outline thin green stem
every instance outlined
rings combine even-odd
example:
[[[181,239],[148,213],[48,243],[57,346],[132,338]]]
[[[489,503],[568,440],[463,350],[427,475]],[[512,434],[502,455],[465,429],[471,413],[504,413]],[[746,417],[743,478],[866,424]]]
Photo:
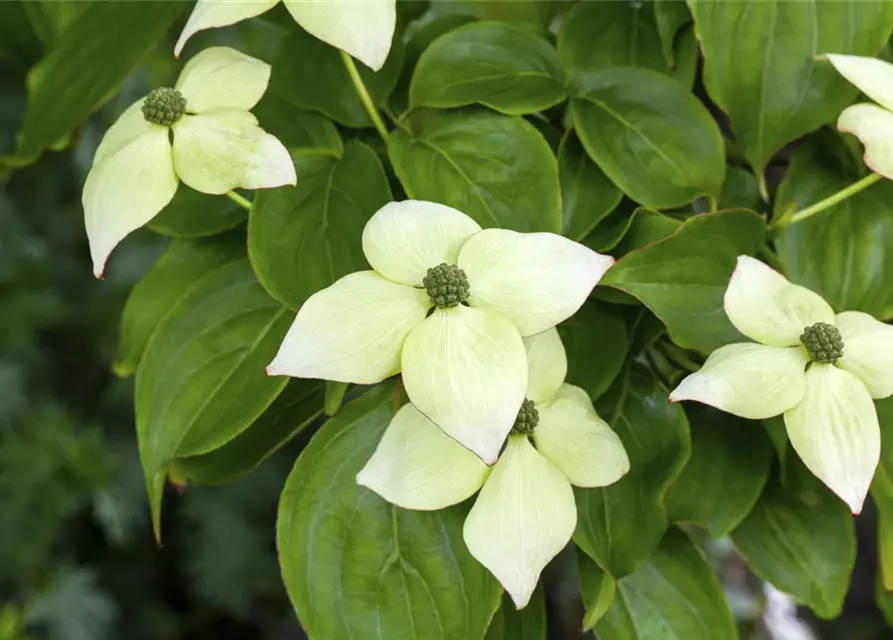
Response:
[[[872,173],[856,182],[824,199],[802,210],[792,214],[787,224],[793,224],[802,221],[835,205],[867,188],[882,179],[881,175],[876,173]]]
[[[359,73],[352,57],[343,51],[341,51],[341,57],[357,93],[375,127],[383,140],[387,144],[388,136],[388,131]]]
[[[225,195],[233,201],[238,204],[250,212],[252,205],[251,201],[248,200],[234,191],[228,191]]]

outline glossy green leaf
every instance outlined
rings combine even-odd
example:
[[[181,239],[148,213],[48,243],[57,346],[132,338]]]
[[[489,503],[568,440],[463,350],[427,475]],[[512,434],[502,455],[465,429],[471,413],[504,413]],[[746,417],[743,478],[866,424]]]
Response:
[[[775,241],[778,255],[790,279],[819,293],[838,311],[863,311],[882,319],[893,318],[893,289],[890,285],[889,275],[893,269],[893,184],[885,180],[816,215],[788,227]],[[847,186],[859,178],[858,174],[847,172],[829,157],[829,148],[842,143],[825,136],[811,138],[798,149],[779,189],[775,211],[777,216],[791,206],[802,209]]]
[[[704,106],[679,84],[654,71],[636,68],[613,68],[587,74],[580,82],[580,90],[570,102],[574,125],[586,151],[612,182],[637,203],[654,208],[671,208],[687,204],[704,195],[719,195],[724,178],[725,166],[722,138],[718,127]]]
[[[357,485],[354,477],[367,461],[394,412],[394,384],[382,384],[345,406],[337,417],[328,421],[316,434],[297,461],[281,495],[277,528],[280,562],[285,585],[304,629],[313,640],[342,640],[350,637],[371,640],[420,637],[455,638],[482,638],[501,600],[501,590],[493,577],[469,555],[462,538],[462,526],[467,510],[466,504],[434,512],[399,510],[370,491]]]
[[[689,0],[704,58],[704,80],[710,97],[730,117],[737,143],[757,175],[761,176],[770,158],[787,143],[835,119],[843,108],[855,98],[857,90],[839,75],[827,61],[817,61],[814,56],[825,53],[844,53],[874,56],[889,38],[893,24],[893,5],[879,0],[867,0],[853,3],[843,2],[765,0],[760,2],[741,0]]]
[[[341,382],[325,381],[324,403],[323,408],[326,415],[332,417],[340,410],[349,385]]]
[[[89,6],[89,2],[58,2],[46,0],[30,0],[22,3],[35,32],[46,47],[51,46],[80,15]]]
[[[683,223],[673,235],[627,254],[610,269],[600,284],[617,288],[638,298],[665,323],[673,340],[680,346],[708,353],[725,344],[745,340],[727,319],[722,306],[722,298],[739,254],[753,255],[764,242],[766,228],[762,218],[749,210],[730,210],[694,216]]]
[[[615,67],[636,67],[651,70],[674,77],[686,88],[690,88],[694,80],[697,46],[693,37],[682,38],[676,43],[670,38],[670,58],[666,58],[653,1],[639,2],[580,2],[564,17],[557,41],[558,51],[575,83],[582,83],[587,74]],[[680,50],[678,60],[674,55],[674,44]]]
[[[485,227],[502,227],[524,232],[535,231],[560,232],[561,209],[557,159],[542,135],[530,124],[521,118],[479,111],[464,113],[427,113],[413,133],[400,128],[391,134],[388,143],[388,155],[409,198],[439,202],[463,211]]]
[[[281,392],[288,378],[265,376],[264,367],[272,360],[294,316],[269,297],[257,281],[247,260],[243,259],[222,266],[207,273],[165,317],[151,338],[137,372],[135,393],[136,423],[142,465],[146,478],[156,535],[160,538],[160,509],[164,480],[169,466],[175,459],[207,453],[224,445],[248,428]]]
[[[791,595],[799,602],[810,607],[821,618],[834,618],[840,613],[855,560],[855,538],[852,517],[846,505],[823,487],[816,505],[807,505],[787,493],[773,477],[767,485],[762,495],[749,515],[731,534],[733,542],[754,573]]]
[[[96,2],[89,5],[66,30],[47,54],[28,74],[28,103],[22,127],[18,137],[15,157],[0,158],[0,164],[19,165],[29,162],[45,149],[65,137],[104,101],[132,69],[135,64],[167,31],[186,6],[181,2],[144,2],[116,3]]]
[[[308,297],[349,273],[369,268],[362,250],[362,232],[366,223],[377,210],[391,200],[390,189],[383,169],[374,151],[359,141],[351,141],[346,146],[341,158],[310,150],[296,150],[292,155],[299,181],[297,186],[257,192],[249,219],[248,249],[252,264],[261,282],[271,295],[290,308],[298,309]]]
[[[653,5],[655,20],[661,44],[661,50],[668,66],[674,66],[675,61],[674,48],[674,42],[681,28],[692,21],[692,16],[685,2],[677,0],[654,0]]]
[[[764,204],[760,195],[758,181],[750,170],[737,166],[729,166],[726,171],[726,175],[718,203],[718,210],[737,208],[747,208],[758,212]]]
[[[280,41],[272,62],[272,73],[268,90],[294,107],[316,111],[340,124],[350,127],[371,127],[372,123],[351,81],[339,51],[300,29],[295,29]],[[388,58],[380,72],[373,72],[363,65],[357,65],[359,73],[375,104],[382,105],[396,86],[403,63],[404,52],[401,38],[395,38]]]
[[[550,26],[555,17],[567,3],[560,0],[545,2],[538,0],[488,0],[483,2],[473,1],[468,3],[468,7],[472,14],[482,20],[496,20],[517,25],[527,30],[544,36],[548,34]]]
[[[739,524],[751,510],[758,499],[768,479],[774,454],[773,446],[758,422],[741,419],[706,406],[692,405],[685,408],[690,423],[692,444],[691,456],[683,471],[668,493],[667,508],[670,519],[675,522],[692,522],[704,527],[713,538],[725,535]]]
[[[414,71],[410,91],[410,106],[447,108],[479,103],[509,115],[520,115],[544,110],[564,100],[566,96],[563,66],[555,50],[547,41],[521,28],[498,22],[475,22],[450,31],[433,42],[420,57]]]
[[[628,200],[624,201],[599,223],[593,231],[587,235],[583,242],[587,246],[596,251],[603,253],[608,252],[612,254],[614,249],[628,232],[638,218],[649,216],[653,210],[642,207],[637,207]]]
[[[682,531],[674,527],[668,530],[654,553],[637,572],[617,581],[617,594],[612,605],[596,625],[595,632],[600,640],[735,640],[738,636],[733,617],[719,581],[702,553]]]
[[[666,531],[668,520],[664,502],[667,490],[680,473],[690,453],[690,439],[687,420],[681,407],[667,402],[668,391],[658,382],[649,370],[633,365],[627,368],[597,405],[600,415],[608,422],[621,438],[630,460],[630,471],[614,484],[607,487],[588,489],[574,488],[579,516],[574,540],[589,556],[616,578],[635,572],[656,547]]]
[[[621,314],[609,305],[590,300],[576,313],[558,327],[568,357],[568,370],[566,381],[585,390],[594,401],[606,392],[622,369],[628,350],[628,338],[625,324]],[[592,366],[595,361],[599,366]]]
[[[190,480],[200,484],[221,484],[238,478],[251,472],[286,443],[302,432],[322,416],[324,383],[318,380],[291,379],[280,394],[258,419],[242,432],[220,448],[205,454],[183,458],[176,461],[175,466]]]
[[[583,620],[583,627],[585,631],[591,630],[604,615],[613,602],[616,594],[616,581],[608,572],[602,569],[584,553],[577,549],[577,570],[585,612]]]
[[[0,7],[0,60],[7,60],[23,70],[29,67],[40,58],[44,51],[43,44],[34,29],[28,15],[26,2],[1,2]]]
[[[547,631],[544,586],[540,583],[535,590],[530,601],[524,609],[518,611],[508,594],[503,595],[502,604],[493,617],[484,640],[545,640]]]
[[[315,112],[296,108],[271,87],[252,111],[262,127],[268,132],[274,135],[289,149],[313,149],[339,156],[343,153],[344,145],[336,127],[331,120]]]
[[[871,495],[878,512],[878,548],[880,581],[885,590],[893,592],[893,397],[875,401],[881,432],[881,454],[880,463],[871,486]]]
[[[232,228],[246,220],[248,216],[247,210],[224,195],[211,195],[196,191],[181,182],[173,199],[147,226],[155,232],[176,237],[193,238],[213,235]]]
[[[562,211],[562,234],[576,241],[581,241],[607,216],[615,209],[622,199],[622,193],[587,155],[575,133],[571,131],[562,140],[558,153],[558,164],[561,189]]]
[[[888,627],[893,627],[893,592],[886,590],[879,575],[875,584],[875,603],[881,612]]]
[[[199,283],[202,277],[213,270],[244,255],[245,236],[235,232],[206,240],[174,240],[164,254],[132,289],[123,311],[116,352],[112,366],[115,373],[122,377],[132,375],[136,370],[147,344],[158,325],[171,309],[178,305]]]
[[[815,505],[819,503],[824,486],[805,465],[790,444],[783,416],[779,415],[762,421],[764,429],[772,444],[779,462],[779,482],[787,493],[806,505]]]
[[[670,236],[676,232],[682,224],[680,220],[651,209],[640,207],[635,210],[630,218],[630,223],[622,237],[611,250],[612,255],[619,258],[633,250],[648,246]]]

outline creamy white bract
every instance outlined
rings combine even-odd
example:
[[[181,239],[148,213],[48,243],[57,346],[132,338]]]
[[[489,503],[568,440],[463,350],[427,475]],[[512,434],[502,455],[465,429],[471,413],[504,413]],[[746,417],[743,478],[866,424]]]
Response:
[[[270,65],[229,48],[217,47],[204,50],[186,64],[174,88],[185,101],[185,110],[170,126],[148,121],[143,112],[144,98],[131,105],[106,133],[97,150],[81,196],[95,275],[101,278],[108,256],[123,238],[155,217],[174,197],[180,180],[197,191],[212,194],[223,194],[235,188],[256,189],[296,184],[294,165],[288,152],[278,139],[264,131],[249,111],[261,98],[266,89],[270,73]]]
[[[846,312],[835,315],[830,306],[814,292],[794,284],[760,261],[741,255],[724,297],[725,312],[738,330],[756,343],[729,344],[713,352],[700,371],[686,377],[671,394],[671,401],[695,400],[745,418],[760,420],[783,414],[790,442],[808,468],[858,514],[861,509],[880,456],[880,429],[872,398],[886,398],[893,393],[893,328],[862,312]],[[842,355],[833,363],[814,361],[801,339],[807,327],[833,327],[842,341]]]
[[[875,58],[838,54],[828,54],[827,56],[839,73],[866,95],[879,104],[863,103],[850,106],[841,113],[837,123],[839,130],[853,134],[862,142],[865,148],[864,161],[871,170],[893,180],[893,64]]]
[[[387,58],[391,45],[396,22],[395,0],[283,0],[284,5],[297,23],[313,36],[353,56],[374,70],[379,70]],[[188,39],[198,31],[230,25],[261,14],[274,7],[280,0],[198,0],[196,5],[175,47],[175,53],[178,57]]]
[[[527,365],[522,337],[546,331],[577,311],[614,259],[552,233],[522,233],[499,229],[482,230],[474,220],[455,209],[435,203],[411,200],[386,204],[368,221],[362,236],[363,251],[373,270],[352,273],[310,297],[302,306],[279,351],[267,370],[269,374],[371,385],[402,371],[403,381],[411,402],[450,436],[489,463],[493,463],[517,415],[527,386]],[[422,283],[431,268],[443,265],[463,270],[471,287],[466,303],[447,308],[436,307]]]
[[[594,488],[614,483],[629,470],[629,461],[621,440],[594,410],[590,398],[582,389],[564,383],[567,367],[565,351],[555,328],[524,339],[530,369],[526,397],[534,402],[539,418],[531,436],[511,434],[493,469],[447,435],[409,403],[403,406],[392,420],[371,459],[357,477],[357,481],[399,507],[420,510],[437,510],[463,501],[481,490],[464,524],[463,537],[472,555],[495,575],[520,609],[528,603],[543,568],[569,541],[576,525],[576,509],[571,485]]]

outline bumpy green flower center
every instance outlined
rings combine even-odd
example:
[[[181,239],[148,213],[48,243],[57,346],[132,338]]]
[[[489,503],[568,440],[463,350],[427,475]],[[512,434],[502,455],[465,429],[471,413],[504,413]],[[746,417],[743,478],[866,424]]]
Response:
[[[515,422],[510,432],[511,435],[524,435],[529,436],[533,434],[534,430],[538,423],[539,419],[539,413],[533,401],[525,398],[519,411]]]
[[[443,263],[435,267],[429,268],[423,280],[423,284],[433,304],[440,308],[449,308],[454,307],[466,301],[469,295],[469,284],[466,274],[461,269],[454,265]]]
[[[832,364],[842,357],[844,344],[839,330],[832,325],[822,322],[818,322],[805,329],[799,339],[806,348],[812,360],[816,362]]]
[[[166,87],[160,87],[151,91],[146,98],[141,108],[144,118],[148,121],[159,125],[170,126],[181,118],[185,111],[187,101],[177,89]]]

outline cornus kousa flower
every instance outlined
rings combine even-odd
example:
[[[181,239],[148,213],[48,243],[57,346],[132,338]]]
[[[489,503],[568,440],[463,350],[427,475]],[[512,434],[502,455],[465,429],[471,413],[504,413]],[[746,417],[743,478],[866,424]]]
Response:
[[[440,430],[411,404],[404,405],[390,423],[371,459],[358,475],[356,480],[396,506],[418,510],[437,510],[463,501],[481,490],[464,524],[463,535],[470,553],[498,578],[519,609],[527,605],[543,568],[568,543],[576,526],[576,508],[571,485],[596,488],[614,483],[629,470],[629,459],[619,438],[595,411],[585,390],[564,383],[567,367],[565,351],[555,328],[524,339],[530,368],[526,396],[501,455],[492,469]]]
[[[483,229],[467,215],[444,205],[412,200],[387,204],[370,219],[362,234],[363,251],[373,270],[350,274],[309,298],[299,312],[267,373],[371,385],[402,371],[404,386],[412,403],[443,430],[486,461],[493,464],[521,406],[529,379],[522,337],[544,332],[577,311],[614,259],[552,233],[522,233],[499,229]]]
[[[249,110],[259,101],[266,89],[270,73],[270,65],[229,48],[219,47],[203,50],[186,64],[174,88],[159,88],[130,106],[105,135],[97,150],[83,190],[82,200],[95,275],[101,277],[108,255],[123,238],[155,217],[173,199],[180,179],[193,189],[210,194],[223,194],[235,188],[258,189],[297,183],[294,166],[288,152],[278,139],[262,130]]]
[[[862,103],[850,106],[843,111],[838,119],[838,128],[842,131],[854,134],[865,146],[864,161],[871,170],[889,179],[893,179],[893,65],[879,59],[849,55],[829,54],[827,56],[839,73],[866,95],[879,104]]]
[[[758,260],[741,255],[724,297],[724,310],[737,329],[757,343],[730,344],[712,352],[701,370],[685,378],[670,396],[671,400],[696,400],[748,419],[765,419],[782,413],[791,444],[811,472],[848,504],[855,515],[860,511],[879,460],[880,432],[873,400],[893,395],[893,328],[862,312],[846,312],[835,315],[830,306],[814,292],[796,285]]]
[[[313,36],[353,56],[374,70],[379,70],[383,65],[389,53],[396,22],[395,0],[283,0],[284,5],[297,23]],[[175,55],[179,55],[188,40],[194,33],[206,29],[230,25],[259,15],[273,8],[280,0],[198,0],[196,5],[175,47]]]

